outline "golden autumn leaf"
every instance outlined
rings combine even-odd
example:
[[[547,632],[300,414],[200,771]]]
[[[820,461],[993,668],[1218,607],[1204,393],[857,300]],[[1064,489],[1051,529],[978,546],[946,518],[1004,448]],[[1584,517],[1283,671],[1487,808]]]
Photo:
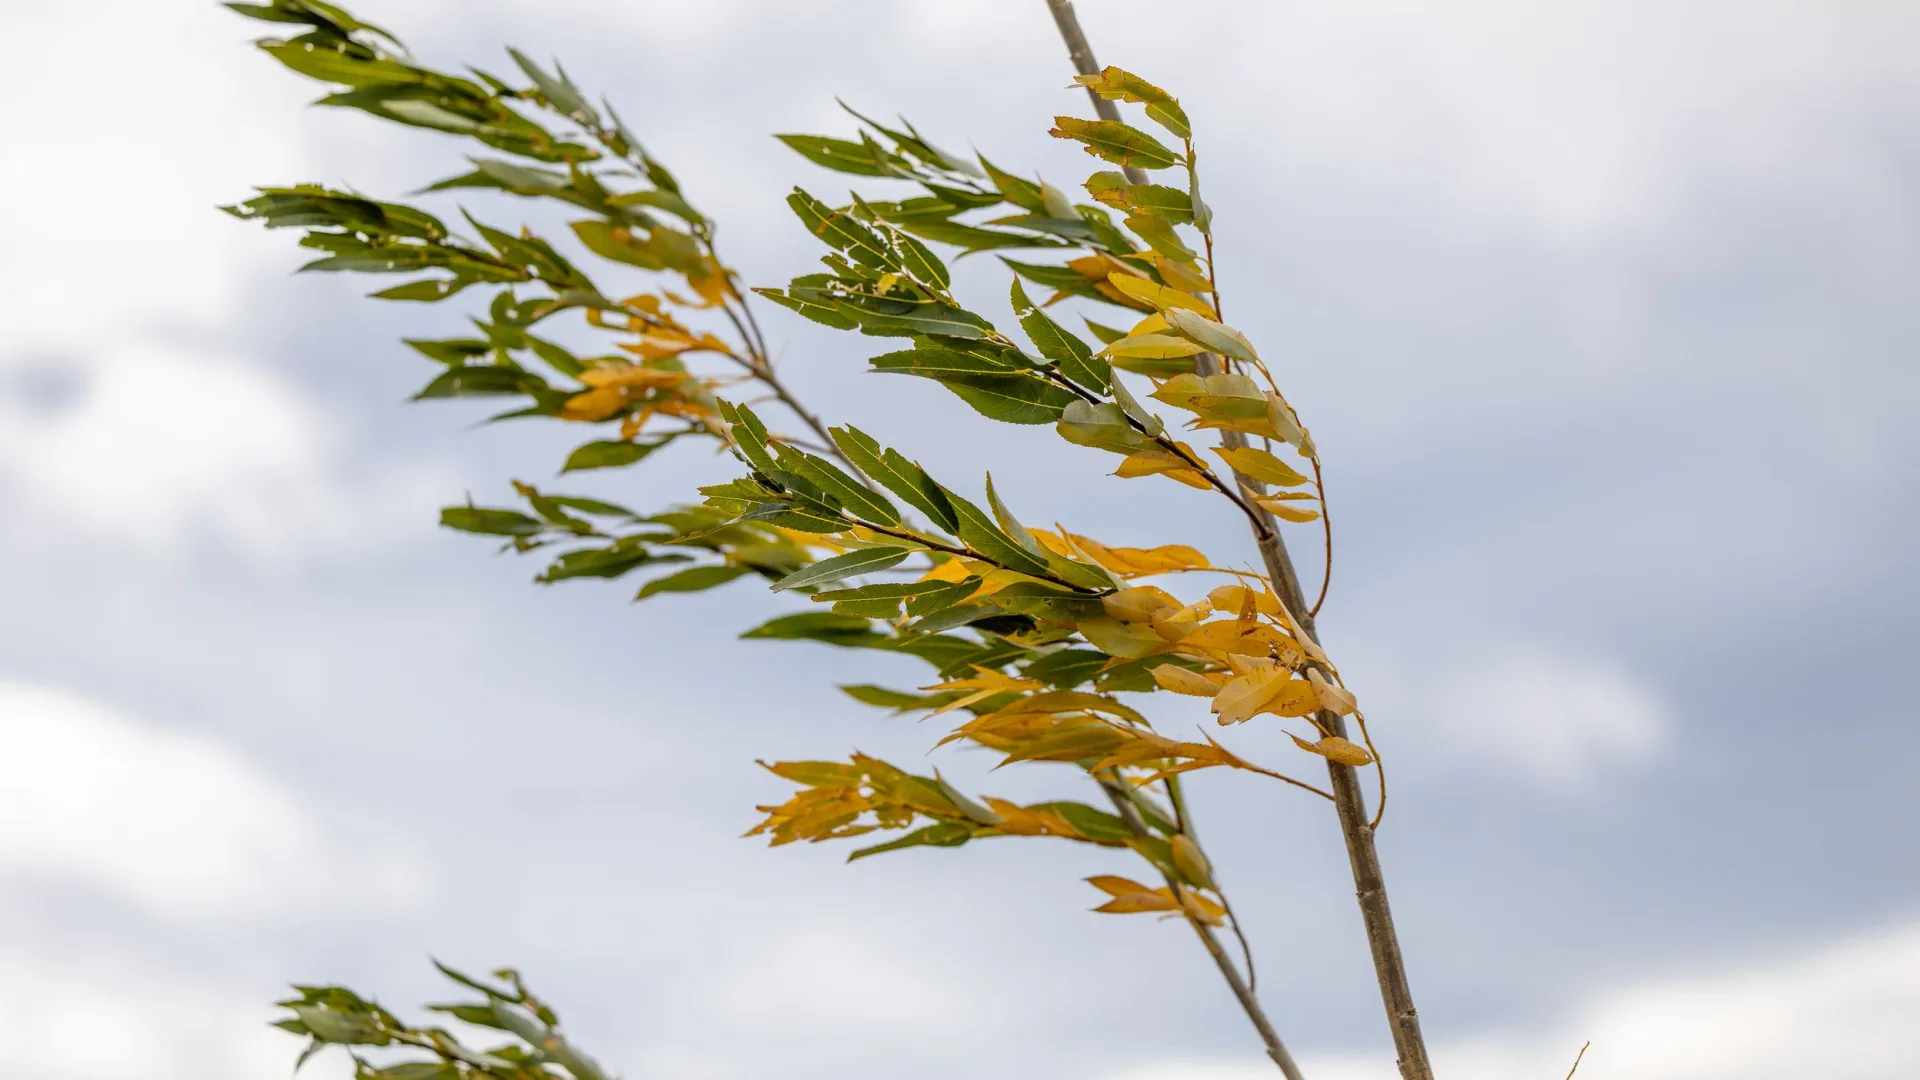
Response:
[[[1162,314],[1156,312],[1147,316],[1134,325],[1128,332],[1127,337],[1133,337],[1165,331],[1169,329],[1169,324]]]
[[[1302,503],[1314,499],[1311,495],[1282,493],[1271,495],[1256,495],[1249,491],[1247,496],[1258,505],[1284,520],[1297,523],[1311,522],[1319,518],[1319,511],[1307,507]]]
[[[607,419],[629,405],[629,396],[626,386],[613,385],[600,387],[569,397],[556,414],[563,420],[581,422],[595,422]]]
[[[1080,548],[1080,555],[1100,564],[1117,575],[1127,578],[1185,570],[1207,568],[1210,564],[1202,552],[1185,545],[1165,545],[1149,549],[1109,547],[1079,534],[1069,534],[1067,538]]]
[[[1152,669],[1150,674],[1160,688],[1179,694],[1212,698],[1226,681],[1224,676],[1214,677],[1173,664],[1164,664]]]
[[[1231,468],[1250,479],[1283,487],[1297,486],[1308,482],[1308,477],[1293,469],[1280,459],[1268,451],[1254,447],[1241,447],[1235,448],[1217,447],[1212,450],[1225,460]]]
[[[1093,909],[1095,912],[1124,914],[1156,912],[1177,912],[1181,910],[1180,905],[1169,896],[1160,891],[1129,894],[1117,897]]]
[[[1257,664],[1248,673],[1240,675],[1226,683],[1214,697],[1212,709],[1221,725],[1245,722],[1264,709],[1268,701],[1281,692],[1293,673],[1283,666],[1269,661],[1264,664]]]
[[[1343,687],[1331,683],[1317,670],[1309,670],[1307,674],[1321,708],[1340,715],[1352,714],[1357,709],[1357,703],[1353,695]]]
[[[972,692],[941,706],[928,716],[935,716],[958,709],[1001,693],[1016,693],[1044,689],[1046,684],[1038,680],[1013,677],[992,669],[976,666],[977,675],[922,687],[926,691],[968,690]]]
[[[1255,609],[1261,615],[1278,616],[1282,608],[1277,596],[1269,589],[1254,590],[1244,585],[1234,584],[1219,586],[1209,592],[1208,599],[1217,610],[1237,612],[1244,608],[1248,597],[1252,596]]]
[[[1338,736],[1327,736],[1312,743],[1292,735],[1293,740],[1301,749],[1327,758],[1337,763],[1352,766],[1364,766],[1373,762],[1373,756],[1364,748]]]
[[[1146,623],[1127,623],[1108,617],[1082,619],[1078,624],[1079,632],[1096,648],[1113,656],[1125,659],[1136,659],[1166,651],[1172,646]]]
[[[1174,865],[1187,880],[1203,888],[1218,889],[1213,881],[1210,861],[1197,843],[1184,833],[1177,833],[1170,839],[1171,855]]]
[[[1102,606],[1108,616],[1123,622],[1147,622],[1159,611],[1179,608],[1178,600],[1164,590],[1153,586],[1135,586],[1101,597]]]
[[[1164,640],[1179,641],[1190,635],[1212,612],[1211,604],[1204,600],[1195,604],[1175,609],[1164,609],[1153,612],[1148,621],[1153,628]]]
[[[1145,278],[1125,273],[1109,274],[1108,281],[1123,294],[1147,304],[1156,310],[1171,308],[1183,308],[1199,312],[1209,317],[1214,315],[1212,307],[1203,300],[1189,292],[1156,283]]]
[[[1111,896],[1121,896],[1136,893],[1149,893],[1153,891],[1151,887],[1116,875],[1097,875],[1083,879]]]
[[[1161,278],[1167,285],[1197,296],[1212,291],[1212,283],[1205,277],[1196,272],[1190,264],[1162,255],[1154,257],[1154,265]]]

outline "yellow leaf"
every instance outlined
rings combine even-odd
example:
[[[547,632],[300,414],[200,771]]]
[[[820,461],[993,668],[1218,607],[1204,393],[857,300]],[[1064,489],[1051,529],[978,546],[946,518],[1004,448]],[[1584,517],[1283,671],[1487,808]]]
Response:
[[[629,398],[625,387],[615,385],[596,388],[570,397],[562,406],[557,414],[561,419],[580,422],[594,422],[607,419],[628,405]]]
[[[1168,911],[1176,912],[1181,910],[1180,905],[1170,897],[1157,892],[1140,892],[1118,896],[1093,910],[1103,913],[1118,913],[1123,914]]]
[[[1337,763],[1352,766],[1362,766],[1372,763],[1373,757],[1366,749],[1338,736],[1327,736],[1312,744],[1296,736],[1292,736],[1293,740],[1301,749],[1317,754]]]
[[[729,276],[725,268],[709,256],[703,260],[703,264],[699,271],[687,275],[688,285],[703,299],[705,307],[717,307],[736,296],[729,280]]]
[[[1244,608],[1248,594],[1253,596],[1256,610],[1262,615],[1277,616],[1280,612],[1280,604],[1276,595],[1269,590],[1253,590],[1243,585],[1221,585],[1209,592],[1208,598],[1216,610],[1238,612]]]
[[[1196,549],[1183,545],[1165,545],[1149,549],[1109,547],[1087,537],[1070,533],[1068,538],[1080,548],[1082,554],[1122,577],[1136,577],[1182,570],[1207,568],[1210,564],[1205,556]]]
[[[1123,478],[1133,478],[1171,472],[1184,469],[1191,470],[1191,462],[1177,453],[1155,447],[1129,454],[1121,463],[1113,475]]]
[[[1314,689],[1321,708],[1342,715],[1352,714],[1358,705],[1353,695],[1345,689],[1328,681],[1318,670],[1310,670],[1307,674]]]
[[[1225,910],[1224,906],[1205,897],[1190,888],[1181,891],[1181,895],[1187,914],[1196,921],[1212,926],[1223,926]]]
[[[1013,677],[991,669],[975,666],[976,676],[953,680],[921,688],[930,691],[957,690],[972,690],[969,694],[943,705],[928,715],[934,716],[958,709],[1001,693],[1016,693],[1044,689],[1046,685],[1038,680]]]
[[[1185,833],[1177,833],[1171,839],[1171,857],[1175,866],[1192,884],[1209,889],[1217,888],[1212,879],[1210,861],[1198,845]]]
[[[1136,659],[1166,651],[1171,645],[1158,635],[1148,623],[1125,623],[1107,616],[1081,620],[1077,627],[1082,635],[1099,650],[1113,656],[1128,659]]]
[[[1160,332],[1169,329],[1169,324],[1163,316],[1156,312],[1141,320],[1131,328],[1126,336],[1133,337]]]
[[[1124,337],[1110,343],[1101,350],[1101,354],[1125,358],[1150,359],[1175,359],[1194,355],[1203,351],[1202,347],[1185,339],[1163,334],[1148,334]]]
[[[1212,709],[1221,725],[1245,722],[1263,710],[1269,701],[1283,690],[1292,675],[1292,671],[1281,665],[1269,662],[1248,674],[1242,675],[1226,683],[1213,700]]]
[[[1204,294],[1212,290],[1212,283],[1205,277],[1197,273],[1189,264],[1161,255],[1154,258],[1154,265],[1162,280],[1172,287],[1196,295]]]
[[[1193,632],[1201,622],[1212,614],[1211,604],[1204,600],[1195,604],[1175,609],[1163,609],[1153,612],[1148,620],[1154,629],[1162,638],[1171,642],[1181,640]]]
[[[1310,522],[1319,519],[1319,511],[1299,505],[1301,501],[1311,500],[1313,496],[1303,495],[1290,496],[1286,493],[1266,496],[1250,496],[1255,503],[1283,520],[1299,523]]]
[[[1252,480],[1284,487],[1291,487],[1306,483],[1308,477],[1296,471],[1268,451],[1253,447],[1228,448],[1216,447],[1213,451],[1220,456],[1237,472]]]
[[[1109,274],[1108,281],[1118,290],[1129,297],[1142,301],[1157,310],[1169,308],[1183,308],[1199,312],[1211,318],[1214,314],[1213,309],[1204,301],[1188,292],[1155,283],[1145,278],[1123,273]]]
[[[1158,611],[1177,609],[1179,605],[1177,600],[1164,590],[1151,586],[1140,586],[1121,590],[1102,598],[1101,603],[1107,615],[1123,622],[1148,622]]]
[[[1113,875],[1097,875],[1084,880],[1112,896],[1121,896],[1136,893],[1151,893],[1153,888],[1125,878]]]
[[[624,363],[590,368],[581,372],[579,378],[582,383],[594,388],[627,387],[637,389],[676,385],[691,378],[686,373]]]
[[[1225,682],[1224,677],[1213,677],[1173,664],[1165,664],[1152,669],[1151,674],[1157,684],[1165,690],[1186,695],[1212,698]]]
[[[1299,680],[1293,680],[1284,684],[1279,691],[1264,704],[1260,711],[1283,717],[1306,717],[1319,711],[1320,703],[1310,683]]]

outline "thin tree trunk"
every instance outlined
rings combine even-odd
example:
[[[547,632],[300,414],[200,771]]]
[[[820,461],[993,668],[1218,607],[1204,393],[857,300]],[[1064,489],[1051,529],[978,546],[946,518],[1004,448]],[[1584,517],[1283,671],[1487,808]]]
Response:
[[[1328,767],[1340,825],[1349,856],[1358,901],[1403,1080],[1434,1080],[1409,984],[1363,794],[1354,767],[1329,761]],[[1316,624],[1276,521],[1263,510],[1266,532],[1254,531],[1258,547],[1277,594],[1308,635],[1318,641]],[[1078,73],[1093,74],[1100,70],[1069,0],[1046,0]],[[1330,733],[1344,738],[1348,732],[1343,716],[1322,711],[1318,721]],[[1089,90],[1095,109],[1103,119],[1119,120],[1118,107]],[[1197,370],[1202,376],[1220,372],[1218,359],[1204,353],[1197,358]],[[1230,448],[1246,445],[1244,434],[1227,430],[1221,441]],[[1124,169],[1131,183],[1144,183],[1147,179],[1138,169]],[[1240,480],[1259,491],[1261,486],[1242,476]]]

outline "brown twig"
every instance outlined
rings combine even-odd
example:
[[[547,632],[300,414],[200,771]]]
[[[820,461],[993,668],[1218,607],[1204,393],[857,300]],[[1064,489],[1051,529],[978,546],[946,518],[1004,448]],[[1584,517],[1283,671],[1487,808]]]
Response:
[[[1411,993],[1364,800],[1353,766],[1327,761],[1343,838],[1348,852],[1359,905],[1403,1080],[1433,1080],[1433,1074]],[[1317,643],[1313,613],[1306,604],[1295,567],[1271,515],[1260,508],[1253,533],[1273,587],[1289,611],[1298,612],[1302,631]],[[1047,0],[1077,70],[1087,75],[1099,70],[1069,0]],[[1204,376],[1221,372],[1218,359],[1204,352],[1196,357],[1196,372]],[[1343,717],[1329,712],[1320,715],[1321,726],[1344,738],[1346,727]],[[1095,95],[1094,106],[1103,119],[1118,119],[1117,107]],[[1222,443],[1231,449],[1246,446],[1245,435],[1230,430],[1223,432]]]
[[[1270,1057],[1288,1080],[1303,1080],[1302,1074],[1250,987],[1233,964],[1210,927],[1195,918],[1183,902],[1180,909],[1221,972],[1223,978],[1260,1036]],[[1096,775],[1095,779],[1106,793],[1121,818],[1135,835],[1144,839],[1152,834],[1132,803],[1116,786],[1126,782],[1117,778],[1110,780]],[[1169,888],[1178,899],[1184,886],[1170,874],[1162,873]]]
[[[1591,1045],[1590,1040],[1585,1043],[1577,1054],[1576,1059],[1564,1080],[1572,1080],[1584,1057],[1584,1054]]]
[[[1320,502],[1320,515],[1323,525],[1324,552],[1323,581],[1317,598],[1308,612],[1308,617],[1316,617],[1325,601],[1330,585],[1333,556],[1333,543],[1329,513],[1322,473],[1321,463],[1317,454],[1310,460],[1313,466],[1315,486]]]

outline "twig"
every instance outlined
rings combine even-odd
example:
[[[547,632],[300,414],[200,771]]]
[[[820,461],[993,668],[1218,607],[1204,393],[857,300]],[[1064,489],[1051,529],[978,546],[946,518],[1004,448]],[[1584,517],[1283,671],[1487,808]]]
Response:
[[[1582,1047],[1576,1056],[1576,1059],[1564,1080],[1571,1080],[1577,1071],[1586,1051],[1592,1045],[1589,1039]]]
[[[1268,1054],[1287,1080],[1304,1080],[1302,1074],[1247,983],[1243,980],[1210,928],[1193,916],[1184,903],[1180,905],[1182,912],[1212,958],[1232,992],[1265,1044]],[[1152,835],[1134,805],[1116,785],[1126,783],[1120,779],[1109,780],[1096,775],[1095,779],[1106,793],[1121,818],[1138,837],[1146,838]],[[1169,888],[1178,898],[1183,885],[1171,875],[1162,873]]]
[[[1325,601],[1330,585],[1333,556],[1333,543],[1330,518],[1323,479],[1321,463],[1317,455],[1312,460],[1316,490],[1319,494],[1320,514],[1323,525],[1324,550],[1323,581],[1318,597],[1308,612],[1309,617],[1316,617]]]
[[[1327,762],[1343,838],[1348,852],[1357,896],[1403,1080],[1434,1080],[1410,989],[1365,804],[1353,766]],[[1289,611],[1297,612],[1302,631],[1317,643],[1313,613],[1306,604],[1295,567],[1271,514],[1259,507],[1253,533],[1274,589]],[[1069,0],[1047,0],[1077,71],[1091,75],[1099,70]],[[1196,355],[1196,372],[1203,376],[1221,373],[1220,361],[1210,353]],[[1328,712],[1320,715],[1321,724],[1334,734],[1346,737],[1346,724],[1341,716]],[[1118,109],[1095,94],[1093,105],[1102,119],[1118,119]],[[1222,444],[1233,450],[1247,445],[1243,434],[1229,430],[1222,434]],[[1136,169],[1128,176],[1131,183],[1145,182]]]

